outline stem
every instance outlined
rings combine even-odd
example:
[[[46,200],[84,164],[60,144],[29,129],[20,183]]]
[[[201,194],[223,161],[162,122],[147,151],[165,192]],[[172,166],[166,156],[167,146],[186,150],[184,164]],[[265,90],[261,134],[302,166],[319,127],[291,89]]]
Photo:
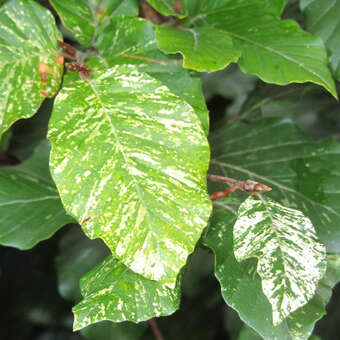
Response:
[[[209,174],[207,174],[207,179],[213,181],[222,183],[226,183],[232,185],[239,184],[239,181],[228,177],[220,176]]]
[[[151,329],[156,340],[165,340],[165,339],[162,334],[160,329],[155,318],[152,318],[147,321]]]

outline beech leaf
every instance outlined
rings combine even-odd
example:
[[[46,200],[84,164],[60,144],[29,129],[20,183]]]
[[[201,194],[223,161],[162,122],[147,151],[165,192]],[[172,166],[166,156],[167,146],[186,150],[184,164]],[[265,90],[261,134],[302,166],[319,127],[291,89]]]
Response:
[[[258,258],[257,271],[262,280],[262,289],[272,305],[273,313],[273,324],[277,325],[293,312],[305,304],[313,297],[318,283],[326,271],[326,251],[325,246],[318,242],[315,230],[310,220],[299,211],[285,207],[265,197],[260,200],[250,197],[239,206],[238,217],[233,229],[234,241],[234,252],[237,260],[242,261],[254,257]]]

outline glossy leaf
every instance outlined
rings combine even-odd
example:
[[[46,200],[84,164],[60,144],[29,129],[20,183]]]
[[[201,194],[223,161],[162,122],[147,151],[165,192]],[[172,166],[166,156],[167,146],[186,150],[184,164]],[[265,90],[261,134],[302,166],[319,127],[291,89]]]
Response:
[[[56,256],[56,268],[58,280],[58,288],[59,294],[64,298],[76,302],[81,301],[81,294],[79,284],[79,279],[110,255],[109,250],[101,240],[91,240],[87,238],[81,230],[79,226],[72,226],[63,236],[60,241],[59,246],[60,250],[58,256]]]
[[[159,48],[164,52],[169,54],[180,53],[183,55],[183,66],[186,68],[192,69],[203,72],[206,71],[211,72],[219,70],[224,68],[232,62],[236,62],[242,53],[233,43],[232,38],[224,33],[217,30],[212,27],[207,27],[187,28],[179,29],[171,27],[162,27],[160,26],[156,28],[156,36]]]
[[[88,82],[81,80],[71,83],[66,80],[63,88],[56,100],[49,128],[49,138],[53,145],[50,163],[54,178],[67,211],[79,221],[89,238],[102,238],[116,257],[134,271],[144,276],[174,286],[179,271],[192,251],[210,215],[211,204],[206,192],[206,182],[205,178],[209,160],[209,148],[199,121],[192,108],[161,83],[148,75],[140,73],[135,65],[118,65],[109,69],[102,69],[97,61],[97,68],[92,64],[93,78]]]
[[[300,83],[309,81],[323,86],[335,97],[337,97],[335,86],[327,65],[327,55],[323,44],[320,38],[314,37],[301,29],[296,22],[289,20],[279,20],[278,15],[282,10],[282,1],[276,1],[272,4],[267,0],[244,1],[240,0],[229,1],[219,0],[221,1],[208,2],[186,1],[183,7],[184,13],[189,13],[190,26],[192,30],[206,28],[216,31],[212,36],[218,35],[220,41],[224,35],[227,40],[232,39],[235,49],[242,51],[238,62],[242,70],[246,73],[254,74],[266,82],[284,85],[294,82]],[[167,46],[167,42],[158,39],[159,46]],[[184,54],[183,46],[180,52]]]
[[[139,18],[123,17],[115,17],[103,25],[99,30],[96,45],[102,57],[106,62],[108,67],[112,67],[117,64],[132,64],[137,65],[142,72],[146,72],[155,78],[159,80],[178,96],[188,102],[194,109],[201,121],[206,134],[208,134],[209,128],[209,117],[204,98],[201,89],[201,82],[198,77],[190,76],[188,72],[178,65],[177,61],[169,58],[159,51],[157,46],[153,27],[150,22]],[[116,33],[112,37],[112,32]]]
[[[59,229],[65,225],[74,221],[71,217],[66,215],[62,205],[56,188],[49,173],[48,164],[49,147],[46,140],[37,147],[33,156],[18,166],[5,168],[0,169],[0,243],[4,245],[15,247],[21,249],[28,249],[33,247],[37,243],[50,237]]]
[[[278,325],[274,327],[272,319],[272,308],[261,287],[261,280],[256,271],[256,261],[253,259],[242,262],[236,260],[233,250],[233,226],[237,218],[237,210],[242,201],[239,197],[230,197],[214,202],[214,212],[209,230],[204,240],[204,244],[214,251],[215,257],[215,274],[220,283],[223,297],[227,304],[238,312],[241,319],[258,333],[266,340],[307,340],[312,332],[315,322],[325,315],[325,307],[330,299],[332,292],[332,287],[340,280],[339,265],[339,255],[329,255],[327,259],[328,264],[326,275],[320,282],[315,295],[306,305],[294,312]]]
[[[84,299],[73,308],[73,312],[75,316],[74,323],[74,330],[80,329],[90,324],[105,320],[110,320],[116,322],[128,320],[135,322],[144,321],[156,316],[163,316],[171,314],[179,307],[180,294],[178,288],[171,289],[157,282],[145,278],[133,272],[110,256],[94,269],[81,279],[81,289]]]
[[[340,47],[339,43],[340,29],[340,2],[337,0],[325,0],[321,1],[307,0],[300,0],[300,5],[301,9],[305,15],[306,21],[306,29],[316,35],[320,36],[323,40],[330,53],[330,61],[336,78],[340,81]]]
[[[250,197],[240,205],[237,220],[233,228],[234,248],[234,253],[237,260],[242,261],[253,257],[258,258],[257,271],[262,280],[262,289],[272,305],[274,326],[278,324],[293,312],[305,304],[313,297],[318,283],[326,271],[326,251],[325,246],[318,242],[315,230],[310,220],[299,211],[287,208],[265,197],[260,200]]]
[[[74,35],[77,40],[84,46],[91,46],[94,41],[95,41],[98,28],[103,22],[116,15],[138,15],[138,0],[132,0],[71,0],[67,1],[61,0],[49,0],[59,15],[65,27],[67,27]]]
[[[37,110],[45,98],[54,96],[59,88],[63,71],[63,57],[59,56],[60,50],[57,41],[63,39],[56,27],[54,17],[50,12],[31,0],[23,1],[11,0],[0,8],[0,76],[1,80],[0,89],[0,135],[13,124],[16,120],[32,116]]]
[[[181,1],[177,0],[147,0],[148,3],[155,9],[160,13],[165,16],[175,16],[182,17],[181,12]]]
[[[340,195],[338,164],[340,160],[340,144],[332,139],[322,142],[316,142],[300,132],[289,119],[266,119],[258,119],[251,123],[247,122],[238,122],[225,126],[218,130],[212,138],[212,148],[211,173],[217,174],[239,179],[251,179],[270,186],[273,190],[267,195],[283,205],[287,207],[300,210],[310,218],[317,231],[320,241],[326,245],[328,252],[340,252],[339,244],[340,238],[340,213],[339,209]]]

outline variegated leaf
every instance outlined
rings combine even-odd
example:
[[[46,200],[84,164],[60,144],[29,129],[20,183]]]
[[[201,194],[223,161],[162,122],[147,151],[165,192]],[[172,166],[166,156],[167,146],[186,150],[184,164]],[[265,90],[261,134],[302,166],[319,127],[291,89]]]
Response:
[[[128,320],[136,322],[144,321],[156,316],[164,316],[169,315],[176,311],[179,307],[180,295],[179,287],[172,289],[155,281],[149,280],[133,272],[110,256],[95,268],[84,276],[81,281],[81,291],[84,299],[73,308],[74,317],[74,330],[80,329],[94,323],[104,320],[110,320],[116,322]]]
[[[80,222],[87,235],[91,238],[101,237],[118,259],[134,271],[148,278],[174,286],[179,271],[184,265],[188,256],[193,250],[210,215],[211,204],[206,192],[206,175],[209,159],[209,148],[199,120],[191,107],[158,81],[146,74],[140,73],[135,65],[117,65],[112,68],[102,68],[95,60],[92,64],[93,78],[87,81],[66,82],[56,101],[49,128],[49,138],[52,142],[51,169],[66,210]]]
[[[299,211],[285,207],[266,197],[261,198],[260,200],[250,197],[239,206],[238,217],[233,229],[235,257],[239,262],[253,257],[258,258],[257,270],[262,280],[262,289],[272,305],[274,326],[278,324],[290,314],[305,304],[313,297],[318,283],[325,273],[326,267],[326,249],[317,239],[315,230],[310,220]]]
[[[11,0],[0,8],[0,76],[1,80],[0,87],[0,135],[18,119],[30,117],[35,113],[45,98],[54,96],[59,88],[63,71],[63,61],[57,41],[63,39],[56,27],[54,17],[50,12],[31,0]]]

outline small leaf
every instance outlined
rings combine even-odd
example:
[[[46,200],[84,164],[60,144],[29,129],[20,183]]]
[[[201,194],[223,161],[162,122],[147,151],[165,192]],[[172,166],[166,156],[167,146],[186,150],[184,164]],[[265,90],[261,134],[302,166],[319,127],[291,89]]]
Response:
[[[34,2],[30,0],[25,1],[11,0],[0,8],[0,76],[1,80],[0,89],[1,96],[0,101],[0,135],[18,119],[27,118],[33,115],[46,97],[53,97],[59,88],[63,71],[63,59],[60,55],[60,50],[57,41],[63,39],[56,27],[54,17],[50,12]]]
[[[112,67],[117,64],[132,64],[137,65],[140,71],[146,72],[153,77],[159,80],[173,92],[191,105],[200,119],[207,135],[209,128],[209,117],[204,98],[202,92],[200,79],[189,75],[188,71],[184,69],[174,60],[167,57],[158,49],[153,27],[149,21],[138,18],[126,17],[114,17],[99,29],[96,45],[103,59],[105,60],[108,67]],[[111,35],[114,30],[115,36]]]
[[[232,38],[228,36],[223,32],[218,31],[212,27],[202,27],[178,29],[171,27],[156,27],[156,36],[159,48],[164,52],[169,54],[180,53],[184,56],[183,65],[186,68],[193,69],[202,72],[213,72],[224,68],[232,62],[236,62],[241,54],[241,51],[233,45]]]
[[[234,226],[234,252],[237,260],[242,261],[254,257],[258,258],[257,271],[262,280],[262,287],[272,306],[273,312],[273,322],[275,326],[293,312],[305,304],[313,297],[318,283],[325,273],[326,267],[326,251],[324,246],[318,242],[314,228],[310,220],[297,210],[287,208],[265,197],[260,200],[249,198],[239,206],[238,218]]]
[[[240,179],[250,179],[268,185],[273,189],[267,196],[287,207],[300,210],[311,219],[321,242],[326,245],[328,252],[339,253],[340,231],[339,227],[340,221],[340,183],[339,178],[340,144],[332,139],[321,142],[316,142],[299,131],[289,119],[265,118],[250,122],[237,122],[219,128],[211,139],[212,150],[211,173],[217,174]]]
[[[148,278],[173,286],[180,269],[184,266],[188,255],[192,252],[210,216],[211,202],[206,193],[206,175],[209,159],[209,148],[200,123],[191,106],[171,92],[160,82],[144,73],[140,73],[135,65],[117,65],[111,69],[102,68],[97,60],[97,69],[94,61],[91,67],[93,78],[87,82],[81,80],[71,83],[65,77],[64,86],[56,100],[49,128],[49,137],[53,146],[50,161],[52,172],[66,210],[78,219],[89,238],[102,238],[117,258],[131,269]]]
[[[120,15],[124,14],[129,15],[138,15],[138,0],[116,0],[112,1],[108,0],[103,1],[99,0],[71,0],[67,1],[61,0],[50,0],[51,3],[60,17],[63,23],[74,35],[77,40],[84,46],[91,46],[95,39],[98,27],[105,21],[111,17],[116,15]]]
[[[81,289],[84,299],[72,309],[75,317],[74,322],[74,331],[94,323],[104,320],[110,320],[116,322],[128,320],[135,322],[144,321],[156,316],[162,316],[169,315],[178,309],[180,300],[179,287],[171,289],[159,283],[145,278],[133,272],[110,256],[94,269],[81,279]]]
[[[21,249],[29,249],[42,240],[49,238],[59,229],[65,225],[74,221],[71,217],[66,215],[62,205],[57,191],[49,173],[48,164],[49,146],[47,141],[43,141],[36,149],[32,157],[18,166],[5,168],[0,169],[0,185],[1,189],[0,206],[0,243],[4,245],[15,247]]]
[[[258,333],[266,340],[307,340],[312,332],[316,321],[322,318],[326,313],[325,307],[330,299],[333,287],[340,279],[339,263],[340,255],[336,254],[327,256],[328,263],[326,275],[320,282],[315,295],[306,305],[292,313],[289,317],[275,327],[272,321],[272,309],[270,303],[263,293],[260,279],[256,272],[256,263],[254,259],[241,262],[237,262],[233,249],[233,226],[237,218],[237,210],[243,199],[236,197],[228,197],[214,202],[214,211],[209,229],[203,243],[214,251],[215,257],[215,274],[220,283],[223,297],[227,304],[238,312],[241,319]]]
[[[313,0],[300,0],[300,7],[304,14],[306,19],[306,29],[316,35],[321,37],[330,53],[330,62],[334,72],[335,77],[340,81],[340,47],[339,43],[340,29],[340,2],[332,0],[315,1]]]

